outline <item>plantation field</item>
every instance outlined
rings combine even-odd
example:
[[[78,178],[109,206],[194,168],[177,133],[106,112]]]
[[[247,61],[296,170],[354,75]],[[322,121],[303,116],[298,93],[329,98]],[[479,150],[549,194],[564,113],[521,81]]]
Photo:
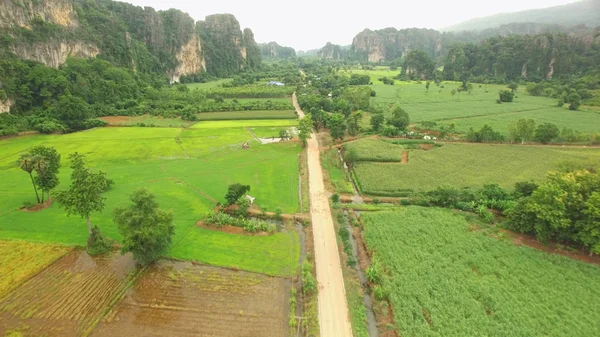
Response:
[[[130,255],[109,255],[93,258],[84,252],[77,250],[71,252],[16,289],[0,300],[0,326],[4,331],[13,330],[22,330],[23,335],[38,336],[82,336],[91,329],[96,320],[100,319],[104,311],[126,286],[136,273],[135,264]]]
[[[216,112],[210,112],[200,113],[196,114],[198,120],[240,120],[263,119],[297,119],[297,116],[293,110],[266,110],[260,111],[238,111]]]
[[[391,143],[375,139],[360,139],[360,140],[349,142],[344,145],[345,150],[348,151],[352,150],[356,151],[357,157],[357,161],[393,162],[400,162],[402,159],[402,155],[404,148],[400,145],[391,144]]]
[[[152,335],[173,336],[236,336],[240,335],[251,336],[288,336],[290,329],[288,325],[289,315],[289,299],[292,281],[249,273],[204,266],[198,266],[183,262],[162,262],[149,268],[126,293],[115,309],[100,322],[90,336],[148,336]]]
[[[114,181],[113,187],[106,194],[106,207],[102,213],[92,215],[92,223],[97,224],[107,236],[120,240],[120,236],[112,218],[113,208],[127,204],[129,195],[142,186],[155,194],[161,208],[172,211],[174,215],[175,234],[170,256],[195,260],[216,265],[235,266],[242,269],[274,275],[291,275],[295,270],[299,248],[296,232],[277,233],[267,237],[245,236],[210,231],[194,226],[218,202],[223,202],[228,185],[236,182],[251,185],[250,195],[256,198],[255,203],[272,211],[280,208],[283,213],[295,213],[298,208],[298,156],[300,144],[292,142],[260,145],[244,127],[253,126],[295,125],[298,121],[286,120],[255,120],[251,121],[230,121],[200,122],[187,129],[173,128],[102,128],[64,135],[38,135],[0,140],[0,169],[3,178],[0,182],[0,239],[20,239],[43,242],[53,242],[71,245],[84,245],[88,239],[84,221],[76,216],[67,217],[64,211],[55,204],[45,210],[34,212],[24,212],[17,209],[25,202],[34,202],[35,197],[28,175],[15,166],[19,154],[38,144],[53,146],[62,154],[62,167],[59,176],[61,183],[59,189],[68,187],[70,177],[68,154],[76,151],[86,154],[89,165],[103,171]],[[249,149],[240,148],[245,141],[251,145]],[[260,261],[251,260],[248,256],[261,257]]]
[[[600,288],[592,286],[600,282],[600,267],[556,255],[552,255],[523,246],[516,246],[509,242],[490,237],[483,232],[474,230],[461,215],[445,209],[408,207],[396,212],[362,213],[365,242],[382,268],[383,289],[389,296],[398,333],[402,336],[548,336],[564,337],[600,336]]]
[[[382,83],[378,78],[387,77],[388,79],[392,79],[397,76],[401,73],[401,69],[399,66],[397,70],[390,70],[390,68],[385,66],[376,66],[373,70],[369,70],[359,69],[358,68],[346,70],[342,70],[341,73],[349,76],[352,74],[369,75],[371,81],[374,85]]]
[[[542,180],[547,172],[556,168],[557,164],[568,161],[600,164],[600,148],[579,148],[539,146],[500,145],[480,144],[446,144],[428,151],[420,150],[410,150],[407,164],[401,165],[393,163],[359,162],[353,167],[362,193],[374,195],[401,195],[403,191],[428,191],[445,184],[457,187],[480,187],[484,184],[496,183],[503,187],[511,189],[517,181]]]
[[[70,247],[61,245],[41,243],[34,243],[23,241],[14,240],[12,241],[0,241],[0,298],[29,278],[37,273],[70,251]]]
[[[198,89],[202,90],[215,88],[220,87],[223,83],[231,81],[233,79],[227,78],[225,79],[221,79],[213,81],[211,81],[203,83],[190,83],[184,84],[190,89]]]
[[[373,83],[372,88],[377,94],[371,100],[385,110],[386,117],[392,116],[388,108],[398,104],[410,115],[411,123],[416,124],[427,121],[434,121],[441,125],[448,125],[455,122],[457,132],[467,133],[470,127],[480,129],[484,124],[488,124],[498,131],[506,135],[508,131],[509,124],[523,118],[530,118],[535,120],[537,124],[548,122],[556,124],[560,129],[565,127],[587,133],[597,132],[600,124],[600,113],[592,107],[581,106],[581,111],[571,111],[566,107],[556,107],[557,99],[542,97],[528,96],[523,86],[519,87],[513,103],[497,104],[498,91],[507,89],[506,85],[480,84],[473,83],[473,90],[471,94],[467,92],[458,93],[453,97],[450,92],[460,86],[459,82],[445,81],[438,87],[432,81],[428,92],[425,87],[426,81],[403,81],[395,80],[395,85],[385,85],[377,79],[386,76],[390,78],[399,74],[401,70],[393,71],[380,68],[373,70],[365,70],[353,69],[350,73],[369,74]]]

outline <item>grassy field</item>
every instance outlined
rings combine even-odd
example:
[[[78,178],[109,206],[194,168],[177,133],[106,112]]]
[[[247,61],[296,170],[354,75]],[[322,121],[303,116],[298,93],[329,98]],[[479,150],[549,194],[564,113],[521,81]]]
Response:
[[[332,186],[336,192],[341,193],[354,193],[353,187],[351,183],[348,179],[341,162],[337,149],[331,149],[326,151],[321,152],[321,160],[323,169],[327,172],[330,181]]]
[[[293,110],[266,110],[264,111],[238,111],[216,112],[210,112],[200,113],[196,114],[198,120],[240,120],[263,119],[296,119],[298,118],[296,114]]]
[[[221,79],[213,81],[211,81],[203,83],[190,83],[186,84],[187,87],[191,89],[198,89],[202,90],[215,88],[226,82],[231,81],[230,77],[225,79]]]
[[[251,185],[250,194],[256,198],[255,203],[274,212],[278,207],[285,213],[297,212],[298,207],[298,155],[301,145],[294,143],[259,145],[244,126],[296,125],[297,121],[287,120],[258,120],[254,121],[231,121],[199,122],[189,129],[171,128],[103,128],[65,135],[39,135],[0,140],[0,169],[3,178],[0,182],[0,239],[25,239],[33,241],[62,243],[72,245],[85,245],[87,237],[84,221],[76,216],[68,217],[56,204],[46,210],[35,212],[24,212],[17,209],[25,203],[35,201],[28,175],[16,167],[15,162],[21,153],[38,144],[54,146],[63,157],[59,188],[67,188],[70,178],[67,155],[76,151],[87,155],[88,162],[92,167],[106,172],[109,178],[115,181],[114,187],[106,193],[106,206],[104,212],[92,215],[92,222],[98,225],[105,234],[118,240],[120,236],[112,219],[113,208],[129,203],[128,196],[142,186],[155,194],[162,209],[172,209],[174,214],[175,234],[171,256],[196,260],[211,264],[233,266],[243,269],[270,274],[292,274],[294,267],[290,261],[297,261],[298,247],[295,233],[278,233],[268,237],[246,236],[210,232],[194,226],[218,201],[222,202],[228,185],[236,182]],[[262,257],[271,256],[273,263],[251,261],[243,256],[249,255]],[[250,149],[240,148],[245,141],[251,144]]]
[[[0,241],[0,299],[10,291],[20,285],[25,280],[34,275],[71,250],[71,248],[63,245],[50,244],[44,243],[34,243],[17,240],[11,241]]]
[[[480,187],[484,184],[497,183],[506,188],[512,188],[517,181],[541,180],[549,170],[555,169],[557,164],[567,161],[586,162],[600,164],[600,148],[579,148],[536,146],[464,144],[445,144],[428,151],[420,150],[410,150],[408,163],[404,165],[393,163],[360,162],[355,165],[354,170],[362,192],[367,194],[378,195],[393,195],[405,190],[424,191],[431,190],[441,185],[446,184],[458,187],[475,186]]]
[[[474,231],[462,216],[443,209],[410,207],[398,212],[363,213],[362,217],[366,244],[383,268],[383,288],[389,295],[399,336],[550,336],[563,337],[600,336],[600,288],[593,286],[600,282],[600,267],[588,264],[492,238],[481,232]]]
[[[186,127],[194,124],[194,122],[186,121],[179,118],[163,118],[158,116],[145,115],[141,116],[110,116],[98,118],[106,122],[110,125],[115,126],[137,126],[143,124],[147,126],[168,127]]]
[[[351,69],[348,73],[368,74],[373,82],[372,89],[376,91],[376,97],[372,98],[372,102],[377,104],[385,110],[392,106],[397,104],[407,111],[411,119],[411,123],[418,123],[426,121],[434,121],[441,125],[448,125],[455,122],[457,132],[467,133],[469,128],[480,129],[484,124],[488,124],[501,133],[507,134],[509,124],[523,118],[532,118],[539,124],[546,122],[554,123],[561,129],[565,127],[588,133],[597,132],[600,124],[600,113],[592,107],[583,106],[580,111],[571,111],[566,107],[556,107],[557,100],[552,98],[528,96],[523,85],[519,88],[513,103],[497,104],[498,91],[508,88],[504,85],[491,85],[475,84],[472,93],[464,92],[452,96],[451,91],[459,86],[459,82],[443,81],[439,87],[432,82],[428,91],[425,87],[426,81],[419,83],[415,81],[402,81],[396,80],[394,85],[385,85],[377,79],[383,77],[391,78],[399,74],[400,70],[392,71],[385,67],[378,67],[374,70]],[[385,116],[390,116],[391,112],[387,111]]]
[[[404,149],[401,145],[397,145],[377,139],[362,139],[350,142],[345,144],[344,147],[346,151],[355,150],[357,155],[357,161],[393,162],[400,162],[402,158],[402,154]]]
[[[355,69],[344,70],[340,73],[350,76],[352,74],[369,75],[370,79],[373,84],[378,84],[382,83],[378,78],[387,77],[388,79],[392,79],[397,76],[401,73],[401,69],[399,66],[397,70],[390,70],[390,68],[386,66],[376,66],[373,70]]]

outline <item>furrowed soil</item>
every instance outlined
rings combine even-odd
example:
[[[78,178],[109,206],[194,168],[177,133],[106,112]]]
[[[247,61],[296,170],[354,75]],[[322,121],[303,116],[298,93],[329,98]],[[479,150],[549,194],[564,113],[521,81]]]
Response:
[[[103,314],[107,308],[120,292],[124,290],[128,283],[129,276],[135,272],[135,265],[130,255],[121,255],[117,253],[101,257],[91,257],[84,251],[76,250],[69,253],[10,293],[0,301],[0,332],[16,330],[27,336],[77,336],[84,335]]]
[[[161,261],[147,270],[126,293],[121,301],[92,332],[91,336],[237,336],[242,337],[247,336],[276,337],[289,335],[289,298],[291,291],[291,281],[281,278],[270,277],[259,274],[206,266],[201,266],[186,262]]]

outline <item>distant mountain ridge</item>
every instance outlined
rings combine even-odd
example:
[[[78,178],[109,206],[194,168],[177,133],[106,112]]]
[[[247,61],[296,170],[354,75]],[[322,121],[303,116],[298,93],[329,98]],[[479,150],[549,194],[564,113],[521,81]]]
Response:
[[[496,28],[502,25],[513,23],[537,23],[559,25],[570,27],[580,25],[586,25],[590,27],[600,26],[600,0],[584,0],[573,3],[545,8],[528,10],[510,13],[504,13],[483,17],[471,19],[442,29],[442,31],[454,32],[461,31],[477,31],[492,28]]]

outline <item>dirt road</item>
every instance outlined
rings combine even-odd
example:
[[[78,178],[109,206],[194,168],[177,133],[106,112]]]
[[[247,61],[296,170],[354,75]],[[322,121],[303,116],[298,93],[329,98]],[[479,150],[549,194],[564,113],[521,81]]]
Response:
[[[328,200],[323,180],[323,174],[320,161],[319,145],[314,133],[309,140],[307,149],[309,181],[310,209],[314,240],[315,259],[317,279],[319,285],[318,302],[320,333],[321,337],[341,337],[352,336],[352,332],[348,314],[345,290],[335,232]],[[305,117],[298,104],[294,92],[293,99],[293,104],[300,118]]]

